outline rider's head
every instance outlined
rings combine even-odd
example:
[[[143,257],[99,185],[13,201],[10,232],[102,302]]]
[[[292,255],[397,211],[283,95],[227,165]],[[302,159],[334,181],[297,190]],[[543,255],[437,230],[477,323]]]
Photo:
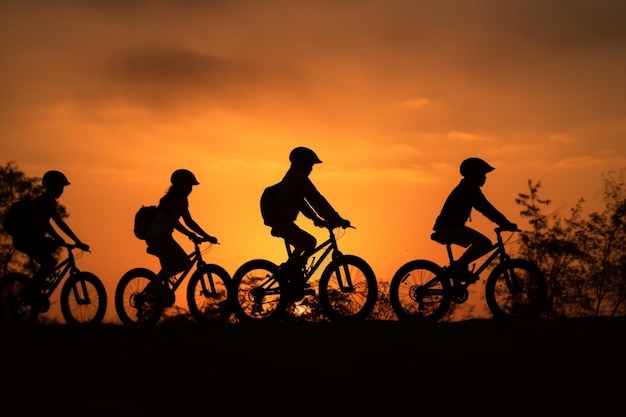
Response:
[[[70,185],[70,183],[67,178],[62,172],[55,170],[50,170],[45,173],[42,178],[42,185],[45,190],[53,193],[57,194],[57,196],[61,194],[65,186]]]
[[[186,169],[176,169],[171,175],[171,184],[175,186],[189,186],[198,185],[199,183],[196,178],[194,174],[190,171]]]
[[[306,147],[296,147],[291,151],[289,155],[289,159],[292,165],[298,167],[311,169],[314,164],[322,163],[314,151]]]
[[[495,169],[482,159],[475,157],[471,157],[464,160],[460,165],[460,174],[464,177],[470,179],[477,179],[485,177],[487,173],[491,172]]]

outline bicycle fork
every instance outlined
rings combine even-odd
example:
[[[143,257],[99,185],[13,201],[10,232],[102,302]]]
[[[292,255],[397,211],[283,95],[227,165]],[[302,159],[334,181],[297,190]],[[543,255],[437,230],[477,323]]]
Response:
[[[87,305],[91,303],[85,280],[80,279],[80,272],[76,270],[73,270],[70,275],[70,277],[72,284],[72,291],[77,304],[80,305]]]
[[[350,293],[356,291],[353,284],[349,266],[348,262],[342,262],[343,254],[341,253],[337,253],[333,255],[333,261],[336,265],[333,271],[336,277],[338,286],[342,293]]]

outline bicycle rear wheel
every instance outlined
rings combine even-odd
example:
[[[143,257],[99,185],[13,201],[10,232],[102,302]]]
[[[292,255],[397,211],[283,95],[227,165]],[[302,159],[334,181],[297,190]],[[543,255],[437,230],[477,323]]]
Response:
[[[448,311],[452,300],[451,282],[446,278],[441,279],[443,269],[432,261],[424,260],[413,260],[400,267],[394,275],[390,283],[390,303],[395,313],[400,320],[424,320],[437,321],[443,318]]]
[[[258,259],[249,261],[240,266],[233,276],[233,310],[236,317],[242,322],[253,321],[274,320],[283,316],[288,305],[288,297],[283,296],[284,289],[278,280],[274,277],[278,270],[278,266],[267,260]]]
[[[227,271],[220,266],[213,264],[206,264],[195,271],[189,280],[187,288],[187,300],[189,309],[191,314],[197,322],[202,323],[225,321],[231,316],[232,312],[231,304],[229,298],[231,290],[231,278]]]
[[[60,305],[62,314],[65,320],[69,324],[82,324],[101,323],[105,316],[107,305],[107,296],[105,287],[101,280],[95,275],[89,272],[79,272],[67,278],[61,290],[60,297]]]
[[[115,293],[115,307],[117,315],[123,324],[130,325],[136,325],[140,324],[153,325],[157,323],[163,314],[164,307],[153,298],[149,293],[145,291],[147,285],[156,278],[156,274],[145,268],[135,268],[124,274],[117,285]]]
[[[487,304],[494,317],[499,318],[537,318],[544,312],[547,302],[547,284],[544,276],[536,265],[524,259],[510,259],[509,261],[494,268],[486,281],[485,294]]]
[[[39,311],[25,296],[26,291],[32,279],[21,273],[7,273],[0,281],[0,322],[30,324],[36,322],[39,316]]]
[[[366,319],[374,309],[378,293],[378,287],[375,275],[371,267],[362,259],[353,255],[345,255],[334,260],[324,269],[319,282],[319,298],[321,307],[329,319],[337,321],[342,320],[346,321],[351,320],[358,321]]]

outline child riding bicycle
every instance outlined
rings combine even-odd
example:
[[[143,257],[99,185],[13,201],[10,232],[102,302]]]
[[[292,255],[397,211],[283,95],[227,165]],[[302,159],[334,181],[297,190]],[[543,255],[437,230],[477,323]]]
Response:
[[[157,274],[155,281],[149,282],[147,290],[150,292],[166,306],[171,306],[174,301],[174,295],[165,284],[170,277],[187,269],[191,261],[188,255],[178,242],[173,238],[173,231],[176,230],[194,240],[205,240],[214,244],[218,242],[216,238],[206,233],[190,215],[188,197],[194,185],[200,185],[194,174],[186,169],[178,169],[173,172],[170,179],[171,185],[167,192],[160,200],[158,206],[158,211],[151,220],[146,232],[147,253],[159,258],[161,269]]]
[[[29,256],[38,266],[32,277],[32,285],[29,290],[30,296],[40,298],[36,301],[46,302],[46,298],[41,292],[47,276],[51,274],[57,264],[57,260],[54,255],[59,245],[66,242],[53,226],[52,222],[64,233],[73,240],[78,248],[88,252],[89,246],[81,241],[59,214],[57,201],[64,192],[64,188],[71,184],[62,172],[55,170],[49,170],[43,175],[42,180],[43,192],[32,200],[31,213],[31,221],[28,223],[29,227],[21,230],[13,236],[13,244],[15,249]]]
[[[311,253],[318,243],[315,237],[298,226],[295,222],[297,217],[300,213],[312,220],[317,227],[324,227],[327,223],[339,227],[346,227],[350,226],[350,221],[342,218],[321,193],[317,189],[309,177],[314,165],[322,162],[313,150],[305,147],[296,147],[289,154],[290,167],[280,182],[266,188],[261,198],[261,213],[265,224],[271,228],[271,235],[285,240],[293,249],[287,261],[279,267],[282,273],[289,279],[296,277],[303,279],[302,272]],[[294,282],[293,290],[300,290],[300,282]]]
[[[491,221],[508,230],[517,230],[517,225],[511,222],[489,202],[481,190],[486,181],[486,174],[496,169],[482,159],[472,157],[464,160],[460,165],[460,173],[463,177],[459,184],[454,188],[447,198],[440,213],[435,222],[433,229],[440,237],[467,249],[449,268],[449,273],[463,281],[476,281],[476,277],[469,269],[469,264],[487,253],[493,245],[491,241],[487,236],[465,225],[470,218],[471,210],[476,209]]]

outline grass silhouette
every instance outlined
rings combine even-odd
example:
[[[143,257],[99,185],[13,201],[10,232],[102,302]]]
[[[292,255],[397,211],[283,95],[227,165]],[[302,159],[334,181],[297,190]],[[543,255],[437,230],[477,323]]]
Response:
[[[59,414],[66,416],[118,416],[255,415],[259,414],[304,416],[365,414],[390,416],[407,413],[419,415],[429,410],[447,415],[454,411],[505,415],[588,410],[597,414],[620,404],[624,384],[612,382],[623,379],[626,363],[625,318],[582,318],[534,321],[481,319],[450,323],[409,323],[394,321],[368,321],[353,323],[228,323],[206,326],[178,321],[147,328],[136,328],[118,325],[72,326],[68,325],[0,326],[2,366],[0,416]]]

